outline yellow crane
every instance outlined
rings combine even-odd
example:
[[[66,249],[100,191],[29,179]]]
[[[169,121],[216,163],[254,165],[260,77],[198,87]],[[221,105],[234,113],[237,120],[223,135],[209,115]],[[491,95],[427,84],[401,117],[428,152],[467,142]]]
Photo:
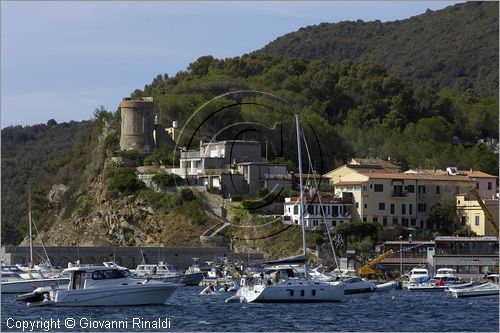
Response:
[[[390,255],[393,254],[393,250],[388,250],[377,257],[365,265],[361,267],[356,271],[359,276],[363,276],[376,275],[380,274],[380,270],[373,269],[375,268],[373,267],[380,262],[385,258]]]
[[[489,222],[489,224],[495,232],[495,236],[498,237],[499,235],[499,229],[494,220],[492,215],[491,214],[488,210],[480,196],[475,187],[471,189],[470,190],[470,191],[480,206],[483,211],[485,215],[485,219]]]

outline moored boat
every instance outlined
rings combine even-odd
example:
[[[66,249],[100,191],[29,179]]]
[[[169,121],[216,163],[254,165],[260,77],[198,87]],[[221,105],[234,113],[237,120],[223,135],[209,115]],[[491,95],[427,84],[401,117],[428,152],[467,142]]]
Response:
[[[56,306],[116,306],[133,305],[164,304],[168,299],[172,295],[179,285],[167,282],[145,280],[141,282],[129,276],[117,267],[88,266],[86,267],[74,267],[66,269],[62,272],[70,274],[70,281],[67,289],[57,289],[51,295],[51,301],[54,301]]]
[[[449,291],[452,296],[456,298],[474,297],[485,296],[494,296],[499,297],[499,284],[488,282],[477,286],[474,286],[467,288],[458,289],[450,288]]]

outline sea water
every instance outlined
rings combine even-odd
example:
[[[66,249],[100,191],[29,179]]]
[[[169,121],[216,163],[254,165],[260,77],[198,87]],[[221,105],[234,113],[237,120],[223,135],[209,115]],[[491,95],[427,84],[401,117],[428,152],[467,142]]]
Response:
[[[455,331],[499,332],[499,297],[484,297],[457,299],[444,292],[426,292],[415,293],[402,290],[398,290],[376,293],[367,299],[353,299],[340,303],[296,304],[258,304],[224,303],[224,300],[235,294],[222,292],[215,295],[199,295],[202,287],[180,287],[165,305],[117,307],[47,307],[27,308],[26,303],[16,301],[14,295],[2,295],[1,324],[1,331],[24,331],[48,332],[61,331],[268,331],[410,331]]]

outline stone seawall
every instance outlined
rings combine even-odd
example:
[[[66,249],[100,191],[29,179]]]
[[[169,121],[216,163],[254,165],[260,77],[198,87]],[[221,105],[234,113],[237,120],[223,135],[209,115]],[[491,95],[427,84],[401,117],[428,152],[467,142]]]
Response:
[[[45,248],[53,266],[67,267],[68,262],[75,262],[79,259],[81,264],[101,264],[106,261],[114,261],[118,264],[130,268],[134,269],[143,261],[143,255],[146,263],[158,263],[159,260],[173,265],[180,269],[186,268],[190,266],[192,262],[192,258],[199,258],[198,265],[205,265],[205,261],[213,261],[218,258],[223,257],[227,257],[231,261],[239,259],[247,262],[249,258],[251,262],[263,260],[263,255],[260,253],[236,253],[230,252],[226,247],[213,247],[209,248],[203,247],[47,247]],[[0,248],[0,258],[11,264],[28,264],[30,259],[29,247],[6,246]],[[42,247],[35,247],[36,257],[45,257]]]

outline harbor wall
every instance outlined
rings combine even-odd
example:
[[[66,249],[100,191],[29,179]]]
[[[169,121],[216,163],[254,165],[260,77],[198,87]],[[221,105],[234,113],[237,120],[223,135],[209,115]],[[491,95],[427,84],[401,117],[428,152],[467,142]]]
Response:
[[[224,247],[111,247],[45,247],[46,251],[53,266],[67,267],[69,261],[74,263],[79,259],[81,264],[101,264],[106,261],[114,261],[119,265],[134,269],[142,262],[143,258],[146,263],[157,263],[161,261],[171,264],[179,268],[188,268],[192,263],[192,258],[199,258],[198,263],[201,266],[205,265],[207,261],[213,261],[219,258],[226,258],[230,261],[241,260],[245,262],[253,262],[263,260],[263,255],[260,253],[238,253],[230,252],[228,248]],[[0,248],[0,258],[11,264],[28,264],[30,260],[29,247],[23,246],[7,246]],[[35,247],[36,258],[45,258],[44,251],[42,247]]]

